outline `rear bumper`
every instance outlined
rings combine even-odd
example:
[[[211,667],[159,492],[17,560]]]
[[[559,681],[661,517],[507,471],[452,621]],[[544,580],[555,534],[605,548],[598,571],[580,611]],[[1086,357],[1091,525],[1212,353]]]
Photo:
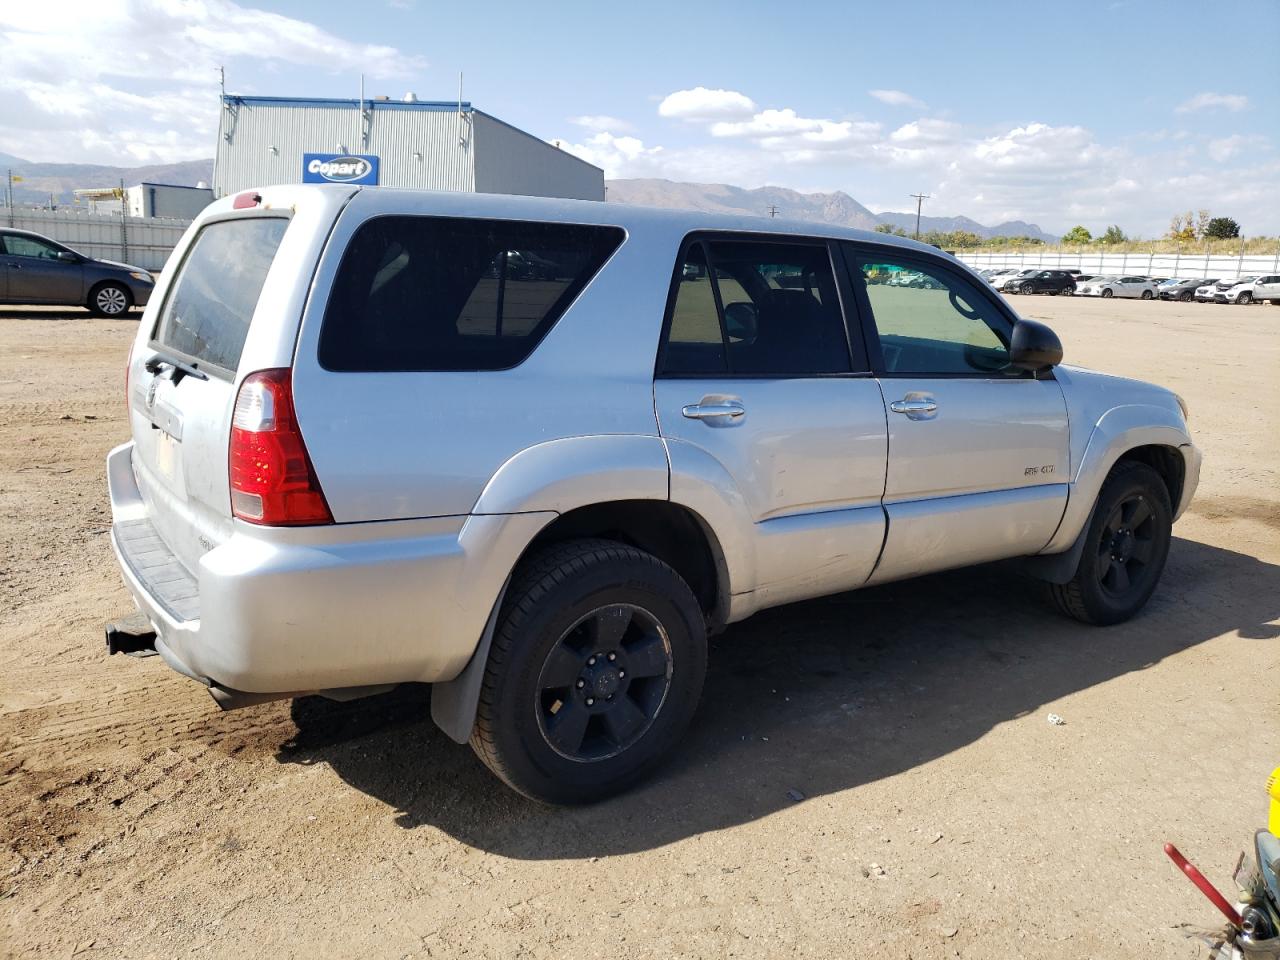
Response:
[[[132,468],[132,442],[110,451],[106,465],[113,516],[112,544],[128,590],[157,631],[156,650],[174,670],[205,683],[251,694],[453,680],[471,658],[503,582],[526,545],[554,513],[452,517],[301,528],[262,528],[240,523],[231,538],[202,555],[195,571],[184,568],[151,526]]]

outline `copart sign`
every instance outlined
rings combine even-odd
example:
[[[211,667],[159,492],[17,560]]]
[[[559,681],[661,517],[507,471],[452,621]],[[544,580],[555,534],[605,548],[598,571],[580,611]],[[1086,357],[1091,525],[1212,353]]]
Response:
[[[374,185],[378,183],[379,160],[378,156],[307,153],[303,157],[303,183],[323,183],[327,182],[366,185]]]

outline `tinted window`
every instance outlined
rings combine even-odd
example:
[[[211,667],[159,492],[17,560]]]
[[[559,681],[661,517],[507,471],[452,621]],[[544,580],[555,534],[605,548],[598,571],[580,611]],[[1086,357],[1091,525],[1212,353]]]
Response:
[[[155,342],[191,359],[234,372],[268,271],[288,225],[288,220],[280,217],[247,217],[204,225],[180,265],[158,321]]]
[[[677,287],[663,369],[669,374],[727,373],[727,360],[711,277],[706,264],[703,244],[692,244],[682,261],[676,280]]]
[[[856,277],[863,278],[879,338],[886,373],[953,374],[991,373],[1002,369],[1008,362],[1007,341],[1010,324],[990,299],[956,273],[907,260],[858,255]]]
[[[3,236],[3,244],[9,255],[53,260],[57,259],[59,248],[37,239],[15,234],[8,234]]]
[[[695,373],[739,375],[796,376],[851,372],[852,366],[832,269],[825,244],[711,241],[691,244],[682,261],[662,370],[667,376]]]
[[[359,228],[345,251],[325,313],[318,354],[323,367],[337,371],[420,371],[491,370],[511,367],[524,360],[622,240],[622,230],[610,227],[405,216],[375,218]]]

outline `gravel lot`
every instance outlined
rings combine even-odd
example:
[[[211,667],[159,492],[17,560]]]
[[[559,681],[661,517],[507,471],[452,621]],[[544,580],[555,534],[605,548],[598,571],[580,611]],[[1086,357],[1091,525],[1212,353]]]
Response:
[[[1206,461],[1198,498],[1178,525],[1166,579],[1145,614],[1131,624],[1096,630],[1056,617],[1015,570],[993,566],[772,610],[716,639],[703,707],[680,754],[659,779],[623,798],[587,809],[547,810],[512,795],[431,725],[420,688],[344,705],[314,699],[220,714],[205,691],[152,660],[104,656],[101,623],[132,609],[109,552],[103,456],[126,437],[121,374],[134,321],[92,320],[81,312],[0,307],[0,956],[597,957],[1203,957],[1178,925],[1214,926],[1214,910],[1165,859],[1159,844],[1170,838],[1220,886],[1265,813],[1264,778],[1280,756],[1280,308],[1015,297],[1016,309],[1055,326],[1072,362],[1164,383],[1186,396]]]

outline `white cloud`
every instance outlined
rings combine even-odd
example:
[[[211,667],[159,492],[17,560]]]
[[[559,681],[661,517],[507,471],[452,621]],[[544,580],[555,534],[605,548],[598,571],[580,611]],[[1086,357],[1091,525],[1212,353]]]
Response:
[[[567,118],[569,123],[591,130],[600,131],[630,132],[634,130],[634,126],[629,122],[607,115],[580,115]]]
[[[1247,148],[1259,148],[1268,144],[1266,138],[1258,135],[1247,135],[1235,134],[1227,137],[1210,141],[1207,147],[1208,154],[1215,161],[1221,163],[1238,156]]]
[[[874,89],[867,92],[870,96],[882,102],[892,106],[910,107],[916,109],[925,109],[926,104],[920,100],[903,91],[888,89]]]
[[[659,105],[658,112],[664,117],[695,121],[733,120],[751,116],[756,110],[756,104],[748,97],[736,91],[721,89],[710,89],[699,86],[694,88],[674,92],[665,97]]]
[[[251,60],[264,69],[284,63],[330,73],[363,71],[377,80],[402,76],[424,68],[423,60],[384,45],[358,43],[324,30],[312,23],[227,0],[124,0],[107,4],[90,0],[58,0],[55,16],[48,5],[0,3],[0,85],[5,91],[5,107],[0,116],[0,149],[33,159],[130,163],[165,162],[211,155],[217,116],[217,67],[225,64],[234,80],[236,64]]]
[[[894,143],[907,144],[944,143],[951,142],[958,138],[962,128],[959,124],[947,121],[927,118],[923,118],[903,125],[892,132],[890,138]]]
[[[1250,103],[1246,95],[1204,92],[1198,94],[1178,105],[1174,110],[1179,113],[1185,113],[1208,109],[1217,109],[1238,112],[1247,108]]]
[[[603,169],[607,179],[661,175],[660,159],[664,149],[660,146],[647,148],[640,139],[630,136],[618,136],[606,131],[601,131],[580,144],[557,141],[557,146]]]

